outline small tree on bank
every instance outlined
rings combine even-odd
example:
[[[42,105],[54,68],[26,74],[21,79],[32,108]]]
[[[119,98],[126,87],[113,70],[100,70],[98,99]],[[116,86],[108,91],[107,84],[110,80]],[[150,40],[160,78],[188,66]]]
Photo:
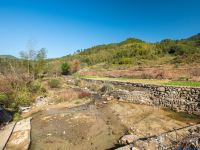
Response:
[[[46,65],[46,60],[45,60],[47,56],[47,50],[44,48],[40,49],[37,53],[36,58],[36,62],[35,71],[34,71],[36,76],[40,75],[38,74],[43,74],[46,70],[45,71],[46,67],[45,69]]]
[[[68,63],[63,63],[61,67],[62,73],[64,75],[68,75],[70,72],[70,67]]]

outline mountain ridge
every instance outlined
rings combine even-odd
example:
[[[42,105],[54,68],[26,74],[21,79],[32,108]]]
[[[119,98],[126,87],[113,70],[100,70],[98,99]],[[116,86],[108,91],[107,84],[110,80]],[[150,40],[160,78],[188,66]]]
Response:
[[[12,55],[0,55],[0,59],[1,58],[14,59],[18,59],[18,58]]]

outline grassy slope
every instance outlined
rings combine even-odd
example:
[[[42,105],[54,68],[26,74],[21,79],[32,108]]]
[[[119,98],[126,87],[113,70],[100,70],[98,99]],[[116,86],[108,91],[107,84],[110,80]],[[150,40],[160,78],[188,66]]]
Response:
[[[164,83],[164,85],[177,86],[187,86],[196,87],[200,87],[200,82],[190,81],[171,81],[167,83]]]
[[[99,80],[112,81],[128,82],[137,83],[150,84],[161,85],[178,86],[185,86],[196,87],[200,87],[200,82],[188,81],[174,81],[166,80],[150,79],[139,79],[123,78],[111,78],[105,77],[89,76],[83,76],[80,78],[91,79]]]

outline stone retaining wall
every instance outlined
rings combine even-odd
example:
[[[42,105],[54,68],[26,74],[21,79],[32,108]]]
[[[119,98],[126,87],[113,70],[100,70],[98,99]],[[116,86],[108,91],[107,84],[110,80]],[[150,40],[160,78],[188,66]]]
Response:
[[[111,81],[107,81],[88,79],[82,79],[89,83],[104,84],[110,84],[117,88],[116,89],[116,90],[111,91],[106,95],[112,96],[116,99],[122,100],[123,101],[127,101],[135,103],[139,103],[143,104],[160,106],[172,109],[173,110],[187,112],[196,114],[200,114],[200,88],[190,87],[184,87],[166,86],[154,85],[150,84],[134,83],[127,82]]]

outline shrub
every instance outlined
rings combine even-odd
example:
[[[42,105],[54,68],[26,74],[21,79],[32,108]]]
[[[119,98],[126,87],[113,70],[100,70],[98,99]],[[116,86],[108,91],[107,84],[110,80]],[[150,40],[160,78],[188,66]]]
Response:
[[[198,76],[196,77],[200,76],[200,68],[194,68],[196,69],[191,69],[191,71],[190,71],[193,76]]]
[[[79,86],[79,85],[81,81],[78,79],[75,80],[75,85],[78,86]]]
[[[111,92],[114,88],[111,84],[104,84],[102,88],[99,90],[103,93],[107,93]]]
[[[62,91],[58,93],[58,98],[57,102],[61,102],[73,100],[78,98],[78,93],[72,89],[69,89]]]
[[[80,101],[76,101],[75,104],[77,104],[77,105],[81,103]]]
[[[0,93],[0,104],[2,104],[6,107],[9,107],[14,108],[12,105],[14,101],[14,100],[11,95],[10,97],[8,94],[4,93]]]
[[[47,91],[48,90],[44,87],[41,87],[41,91],[42,93],[46,93]]]
[[[88,88],[93,91],[98,91],[101,87],[100,88],[99,84],[93,83],[91,84],[90,84]]]
[[[8,96],[4,93],[0,93],[0,104],[5,104],[7,102],[8,98]]]
[[[78,96],[81,100],[81,98],[88,98],[92,95],[90,93],[86,92],[82,92],[81,93],[80,92]]]
[[[30,91],[35,93],[41,90],[41,84],[38,82],[33,82],[30,86]]]
[[[80,70],[80,61],[76,59],[74,60],[70,63],[70,69],[71,73],[74,73]]]
[[[169,48],[168,52],[169,54],[173,54],[179,56],[177,55],[181,56],[185,54],[189,55],[190,54],[194,53],[196,51],[194,47],[192,46],[181,44],[175,44],[177,45],[173,45]]]
[[[178,81],[188,81],[190,79],[186,76],[182,76],[178,78]]]
[[[17,104],[18,105],[25,106],[29,106],[30,104],[30,93],[28,91],[24,90],[25,91],[20,91],[16,93],[16,97],[15,100]]]
[[[123,58],[119,59],[118,65],[119,64],[132,64],[133,62],[132,58]]]
[[[48,85],[52,88],[56,88],[60,87],[60,83],[59,80],[55,79],[51,79],[48,83]]]
[[[75,81],[75,85],[81,87],[85,87],[85,82],[83,80],[77,79]]]
[[[141,76],[142,79],[153,79],[154,77],[150,74],[146,73],[142,73]]]
[[[7,79],[1,78],[0,79],[0,93],[8,93],[9,94],[13,92],[13,89],[10,83]]]
[[[63,76],[64,75],[68,75],[70,72],[70,67],[68,63],[63,63],[61,67],[62,71]]]
[[[13,117],[13,121],[19,121],[21,118],[20,114],[17,112],[15,113],[14,113]]]

